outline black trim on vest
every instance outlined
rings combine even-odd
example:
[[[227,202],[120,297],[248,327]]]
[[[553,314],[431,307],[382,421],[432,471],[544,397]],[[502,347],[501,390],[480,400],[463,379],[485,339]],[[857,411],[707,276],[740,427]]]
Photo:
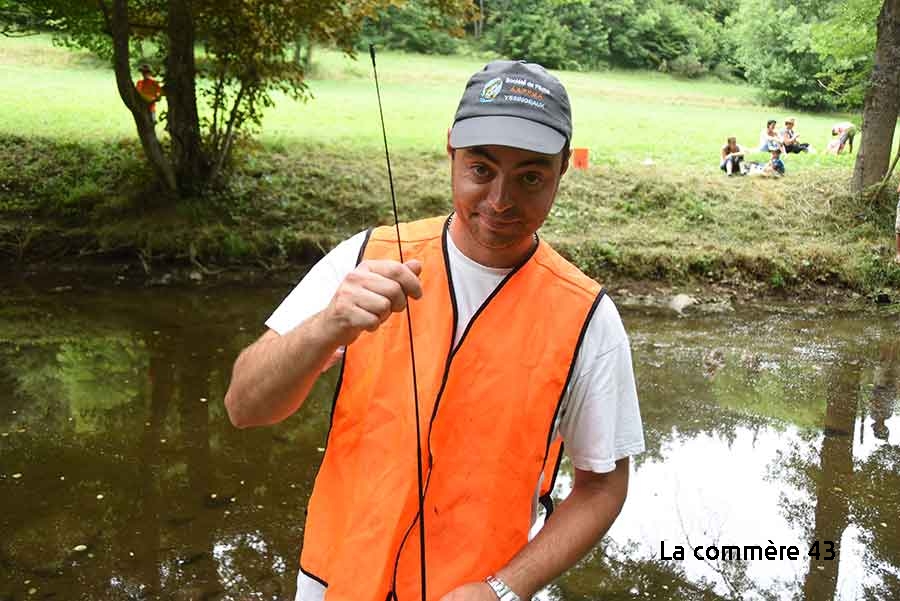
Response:
[[[325,453],[319,466],[316,473],[317,478],[328,449],[328,441],[332,430],[337,401],[339,397],[342,386],[346,362],[346,355],[349,349],[345,347],[344,355],[341,360],[341,365],[335,387],[335,391],[333,396],[328,429],[325,439]],[[365,236],[356,260],[356,266],[360,265],[366,248],[374,228],[369,228],[366,232]],[[301,565],[300,570],[303,574],[316,581],[327,588],[328,584],[325,580],[306,570]]]
[[[367,245],[372,233],[374,228],[369,228],[366,232],[364,240],[359,251],[356,263],[357,266],[362,262]]]
[[[457,303],[453,286],[447,246],[447,238],[449,234],[449,226],[452,219],[452,214],[446,221],[442,238],[445,266],[453,311],[453,324],[451,342],[451,348],[446,361],[441,383],[430,420],[427,442],[429,471],[427,476],[423,493],[423,499],[427,492],[432,473],[430,469],[433,463],[433,456],[431,450],[431,435],[433,431],[433,425],[448,379],[452,361],[464,342],[468,333],[478,317],[511,278],[531,259],[538,249],[540,242],[534,245],[521,262],[512,269],[497,286],[473,315],[461,337],[458,345],[454,349],[453,344],[456,337],[458,314]],[[401,542],[396,555],[392,581],[392,592],[396,600],[396,580],[400,556],[406,541],[416,523],[419,515],[417,509],[412,523],[407,530]]]
[[[573,352],[572,358],[567,376],[559,398],[557,402],[557,406],[553,418],[550,423],[547,439],[544,461],[541,467],[541,474],[543,472],[549,452],[553,440],[552,436],[559,416],[559,412],[573,375],[576,361],[589,325],[597,308],[602,300],[606,295],[606,289],[602,287],[587,314]],[[561,447],[555,470],[551,479],[550,487],[547,494],[543,496],[550,498],[561,461],[563,450]],[[548,518],[552,508],[552,499],[551,502],[551,508],[548,512]],[[541,497],[541,503],[543,504],[543,497]]]
[[[324,587],[328,589],[328,583],[323,579],[308,571],[304,569],[301,564],[300,569],[301,573],[313,580],[317,582]]]
[[[345,347],[343,358],[341,358],[341,365],[332,401],[332,406],[329,421],[328,431],[326,435],[326,451],[327,449],[327,443],[333,424],[333,420],[337,402],[342,386],[345,366],[346,364],[346,355],[349,350],[349,345]],[[374,228],[369,228],[366,232],[365,236],[356,260],[356,267],[362,262],[367,246]]]
[[[449,255],[447,245],[447,237],[449,234],[449,226],[452,220],[453,213],[446,220],[442,230],[441,240],[445,271],[447,277],[453,317],[450,342],[450,347],[447,352],[448,356],[452,353],[456,332],[458,317],[458,307],[452,284],[452,277],[449,262]],[[414,518],[405,532],[403,536],[395,558],[395,563],[393,571],[391,589],[388,594],[389,601],[393,598],[393,601],[397,601],[396,590],[396,580],[399,563],[400,555],[410,534],[417,523],[418,519],[418,509]],[[431,467],[432,459],[429,452],[429,471]]]
[[[555,508],[552,496],[556,481],[559,471],[565,447],[564,442],[560,446],[560,451],[556,460],[556,464],[553,470],[547,493],[539,498],[539,502],[545,508],[545,522],[552,514]],[[546,462],[546,456],[544,461]]]

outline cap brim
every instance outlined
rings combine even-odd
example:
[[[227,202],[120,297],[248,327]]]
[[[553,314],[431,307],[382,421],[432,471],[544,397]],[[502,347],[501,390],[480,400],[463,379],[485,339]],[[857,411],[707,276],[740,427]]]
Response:
[[[450,147],[455,148],[463,148],[475,146],[496,145],[522,149],[545,154],[558,154],[566,143],[565,136],[551,127],[523,118],[507,116],[484,116],[470,118],[459,121],[453,125],[450,135]]]

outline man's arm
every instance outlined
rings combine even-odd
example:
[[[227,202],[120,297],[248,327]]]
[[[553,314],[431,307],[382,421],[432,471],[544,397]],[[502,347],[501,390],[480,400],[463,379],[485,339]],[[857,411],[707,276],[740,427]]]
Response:
[[[364,331],[375,331],[392,313],[405,310],[408,295],[418,299],[422,293],[418,275],[421,271],[421,264],[414,260],[404,264],[393,261],[364,261],[341,282],[328,306],[283,336],[273,331],[267,332],[241,353],[234,365],[232,378],[224,401],[231,422],[238,427],[269,425],[283,420],[299,409],[321,372],[338,348],[350,344]]]
[[[527,544],[507,565],[496,573],[522,600],[529,599],[539,590],[576,563],[598,542],[611,526],[621,511],[627,492],[629,472],[629,458],[616,461],[615,471],[603,474],[575,469],[575,478],[572,492],[557,508],[534,539]],[[468,583],[445,595],[442,601],[496,601],[496,595],[486,583]]]

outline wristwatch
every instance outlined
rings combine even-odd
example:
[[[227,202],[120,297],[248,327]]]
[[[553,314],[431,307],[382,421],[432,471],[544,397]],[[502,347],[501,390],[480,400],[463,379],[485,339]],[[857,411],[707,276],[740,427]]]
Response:
[[[504,582],[500,579],[493,575],[490,575],[484,580],[492,589],[500,601],[521,601],[519,596]]]

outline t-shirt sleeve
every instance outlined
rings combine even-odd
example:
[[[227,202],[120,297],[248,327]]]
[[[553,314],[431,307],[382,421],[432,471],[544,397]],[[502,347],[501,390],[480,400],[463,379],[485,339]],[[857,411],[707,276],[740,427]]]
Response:
[[[559,433],[564,440],[567,452],[576,468],[597,473],[606,473],[615,470],[615,461],[643,452],[645,447],[629,341],[617,309],[611,299],[605,297],[601,301],[590,322],[576,360],[575,370],[561,409]]]
[[[355,268],[362,246],[366,239],[366,232],[363,231],[342,242],[315,264],[301,281],[289,294],[266,321],[265,325],[281,335],[285,335],[310,317],[326,308],[343,279]]]

